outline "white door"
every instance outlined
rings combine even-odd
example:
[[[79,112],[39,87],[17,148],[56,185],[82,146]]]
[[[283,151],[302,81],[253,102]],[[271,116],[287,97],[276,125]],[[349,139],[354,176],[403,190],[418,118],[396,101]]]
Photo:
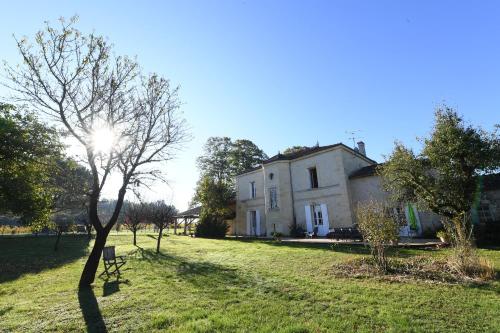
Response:
[[[323,214],[321,208],[321,206],[316,204],[311,206],[312,214],[312,222],[313,230],[316,231],[318,236],[324,236],[324,230],[323,226],[324,226]]]

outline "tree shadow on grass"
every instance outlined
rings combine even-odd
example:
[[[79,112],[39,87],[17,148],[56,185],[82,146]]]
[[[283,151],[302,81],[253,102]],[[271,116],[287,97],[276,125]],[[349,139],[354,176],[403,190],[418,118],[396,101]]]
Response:
[[[193,260],[169,254],[161,253],[157,254],[154,250],[138,248],[131,253],[136,259],[146,261],[154,267],[162,269],[166,267],[173,270],[174,274],[183,280],[188,282],[198,289],[214,293],[218,293],[228,285],[235,286],[246,286],[251,282],[238,273],[237,269],[206,261],[201,261]]]
[[[89,241],[86,235],[63,235],[61,239],[59,251],[55,252],[54,247],[55,237],[48,236],[18,237],[0,237],[0,283],[15,280],[25,274],[32,273],[38,273],[44,270],[56,268],[72,262],[86,255]]]
[[[107,329],[104,320],[100,311],[98,303],[92,288],[88,287],[89,288],[82,288],[78,290],[78,298],[80,306],[81,311],[85,321],[87,332],[107,332]]]

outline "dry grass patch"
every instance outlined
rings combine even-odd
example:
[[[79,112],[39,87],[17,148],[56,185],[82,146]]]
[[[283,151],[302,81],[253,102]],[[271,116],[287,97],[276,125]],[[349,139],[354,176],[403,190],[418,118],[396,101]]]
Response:
[[[438,283],[469,284],[467,283],[483,284],[496,279],[497,275],[492,263],[486,259],[480,258],[476,261],[472,262],[466,271],[458,268],[452,259],[448,258],[438,258],[426,256],[418,256],[409,258],[392,258],[388,259],[388,268],[385,272],[381,270],[372,257],[366,257],[356,258],[333,266],[333,274],[336,276],[362,278],[374,277],[385,280],[394,281],[420,280],[425,282]]]

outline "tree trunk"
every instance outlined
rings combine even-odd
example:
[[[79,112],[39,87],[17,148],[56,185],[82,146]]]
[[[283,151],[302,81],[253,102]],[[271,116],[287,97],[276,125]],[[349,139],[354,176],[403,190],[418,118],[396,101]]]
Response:
[[[96,236],[94,245],[92,250],[88,258],[82,273],[79,284],[79,288],[90,286],[94,281],[97,270],[103,249],[106,243],[107,236],[109,231],[105,229],[100,230],[96,230]]]
[[[157,245],[156,252],[158,255],[160,248],[160,243],[162,236],[163,228],[159,228],[159,233],[157,241]]]
[[[59,230],[57,232],[57,237],[56,242],[54,247],[54,251],[58,251],[58,247],[60,239],[62,232],[63,231]]]
[[[138,231],[134,229],[133,232],[133,245],[136,246],[136,231]]]

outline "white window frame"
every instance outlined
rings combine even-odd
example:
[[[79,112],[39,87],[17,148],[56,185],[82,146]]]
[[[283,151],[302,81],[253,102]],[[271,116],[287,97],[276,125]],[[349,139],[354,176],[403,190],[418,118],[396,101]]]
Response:
[[[314,227],[319,227],[324,225],[324,218],[322,208],[320,204],[315,204],[310,206],[311,207],[312,225]]]

